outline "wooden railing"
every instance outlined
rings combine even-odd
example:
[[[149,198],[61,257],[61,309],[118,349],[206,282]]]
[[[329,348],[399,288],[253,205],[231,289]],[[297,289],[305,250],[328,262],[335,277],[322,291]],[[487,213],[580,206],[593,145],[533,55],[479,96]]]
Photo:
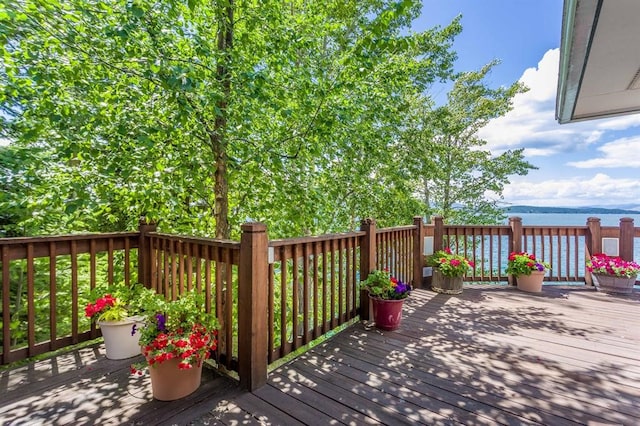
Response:
[[[622,219],[619,227],[601,227],[598,219],[590,219],[585,227],[523,226],[520,218],[512,218],[506,226],[447,225],[437,216],[426,226],[418,216],[412,225],[378,230],[374,220],[364,220],[359,232],[282,240],[268,241],[266,226],[254,223],[242,225],[241,242],[172,235],[157,233],[154,225],[142,223],[137,233],[78,235],[36,238],[0,238],[2,290],[2,338],[0,363],[5,364],[98,337],[101,333],[82,315],[89,291],[100,284],[141,282],[172,300],[187,291],[198,290],[206,293],[206,309],[215,313],[220,322],[219,345],[215,360],[227,370],[237,371],[242,385],[251,390],[264,385],[270,364],[357,318],[369,318],[368,297],[357,285],[374,269],[388,269],[393,275],[418,287],[429,285],[429,275],[424,273],[424,253],[448,246],[474,260],[477,268],[466,277],[467,281],[506,281],[510,279],[504,272],[509,251],[531,251],[553,265],[547,281],[590,281],[584,265],[589,256],[603,251],[602,238],[616,238],[621,257],[631,261],[639,241],[640,228],[634,228],[632,220]]]
[[[413,246],[416,227],[413,225],[410,226],[398,227],[376,230],[376,269],[388,269],[395,277],[404,282],[409,283],[413,280]]]
[[[220,325],[217,350],[215,360],[229,370],[237,371],[237,334],[238,267],[240,255],[240,242],[190,237],[149,232],[147,248],[148,268],[149,277],[145,284],[157,292],[172,300],[186,292],[195,290],[204,293],[206,310],[215,313]]]
[[[358,286],[360,274],[360,239],[363,233],[354,232],[345,234],[328,235],[317,237],[271,241],[270,246],[273,256],[269,264],[269,332],[268,351],[270,363],[279,359],[358,316],[359,298]]]
[[[84,315],[83,307],[86,302],[86,293],[100,283],[137,283],[137,249],[139,242],[139,233],[113,233],[30,238],[8,238],[0,239],[2,282],[2,352],[0,356],[0,363],[5,364],[99,337],[99,333]]]
[[[435,216],[430,224],[422,225],[421,238],[430,238],[433,245],[433,251],[448,247],[474,261],[476,268],[465,277],[465,281],[479,282],[484,281],[513,281],[505,272],[510,252],[526,251],[551,264],[551,271],[545,277],[545,281],[556,282],[584,282],[591,285],[591,280],[586,268],[586,263],[592,254],[604,252],[603,238],[613,238],[619,256],[627,260],[633,260],[640,243],[636,238],[640,237],[640,228],[634,228],[632,219],[622,217],[619,227],[609,226],[601,226],[599,218],[590,218],[585,226],[523,226],[521,219],[517,217],[510,218],[509,225],[497,226],[475,225],[445,225],[442,218]],[[423,285],[428,285],[429,277],[422,278]],[[420,276],[415,276],[413,282],[420,282]]]

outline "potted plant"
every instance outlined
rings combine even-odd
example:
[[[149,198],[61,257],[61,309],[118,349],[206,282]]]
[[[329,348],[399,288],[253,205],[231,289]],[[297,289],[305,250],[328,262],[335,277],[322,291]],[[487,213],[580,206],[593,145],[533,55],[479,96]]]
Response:
[[[138,315],[140,308],[136,303],[140,294],[146,290],[140,283],[129,287],[122,285],[117,285],[106,288],[96,289],[91,292],[92,301],[85,306],[85,316],[96,322],[100,329],[104,340],[107,358],[115,360],[129,358],[140,354],[140,348],[138,343],[139,335],[134,331],[143,324],[143,317]]]
[[[143,368],[149,367],[153,397],[163,401],[175,400],[186,396],[197,390],[200,385],[203,363],[217,347],[217,336],[218,322],[213,314],[206,312],[203,293],[189,292],[174,300],[165,300],[163,296],[155,295],[144,300],[147,314],[145,324],[140,333],[140,343],[145,362],[132,366],[132,374],[141,374]]]
[[[433,254],[426,257],[426,265],[433,267],[432,283],[431,287],[433,291],[448,294],[458,294],[462,293],[463,287],[463,277],[469,270],[475,266],[473,262],[467,259],[463,255],[452,253],[451,249],[447,247],[443,250],[438,250]]]
[[[385,270],[373,270],[361,284],[361,288],[366,289],[373,303],[373,309],[374,319],[376,327],[385,330],[396,330],[400,325],[402,317],[402,311],[403,303],[410,293],[411,287],[409,284],[403,282],[392,276],[386,268]]]
[[[547,270],[551,269],[550,264],[538,258],[534,255],[526,252],[513,252],[509,255],[506,273],[516,276],[518,290],[529,292],[541,292],[543,280]]]
[[[609,293],[620,294],[627,294],[632,293],[637,276],[640,271],[640,265],[632,261],[626,261],[618,257],[609,256],[605,254],[594,254],[587,263],[587,270],[592,273],[597,290],[601,289]]]

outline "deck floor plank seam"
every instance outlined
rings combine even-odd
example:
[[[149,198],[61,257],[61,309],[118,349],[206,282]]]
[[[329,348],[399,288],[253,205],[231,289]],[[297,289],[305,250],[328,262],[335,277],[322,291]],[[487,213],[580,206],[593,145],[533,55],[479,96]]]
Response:
[[[0,371],[0,425],[49,424],[228,425],[405,424],[454,425],[462,424],[625,425],[640,425],[640,327],[640,292],[627,296],[611,296],[587,287],[547,285],[541,294],[529,294],[505,285],[469,284],[460,295],[443,295],[418,288],[405,303],[401,328],[390,332],[377,330],[362,320],[270,373],[267,385],[252,393],[241,391],[236,381],[208,369],[197,392],[176,402],[162,402],[152,399],[148,374],[138,377],[129,375],[129,365],[138,359],[115,361],[104,359],[104,346],[99,344],[20,367]]]

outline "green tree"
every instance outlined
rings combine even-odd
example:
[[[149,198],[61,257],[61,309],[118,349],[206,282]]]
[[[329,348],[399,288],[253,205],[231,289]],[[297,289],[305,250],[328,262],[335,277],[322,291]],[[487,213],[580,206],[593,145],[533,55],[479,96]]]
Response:
[[[135,226],[140,215],[160,220],[161,229],[229,238],[246,219],[264,220],[275,237],[344,229],[362,216],[384,214],[386,223],[405,222],[414,206],[406,180],[397,174],[397,134],[405,125],[408,100],[449,74],[455,55],[450,48],[453,37],[461,30],[458,22],[422,33],[405,33],[410,23],[420,12],[421,2],[413,0],[255,1],[219,0],[214,2],[165,0],[152,3],[124,0],[72,0],[62,1],[28,0],[4,5],[0,11],[0,115],[4,129],[0,135],[22,146],[41,147],[49,152],[46,180],[29,194],[33,218],[64,216],[63,223],[82,231]]]
[[[405,134],[406,150],[415,178],[415,187],[424,205],[426,215],[440,214],[450,223],[496,223],[503,219],[503,214],[498,205],[510,175],[525,175],[535,167],[524,160],[523,149],[509,150],[496,155],[483,148],[487,142],[478,137],[478,131],[492,119],[506,114],[512,107],[512,100],[515,95],[527,90],[521,83],[515,83],[508,87],[490,88],[482,81],[497,62],[493,62],[476,71],[461,73],[455,77],[453,87],[448,94],[446,104],[432,109],[425,109],[426,101],[417,102],[413,124]]]

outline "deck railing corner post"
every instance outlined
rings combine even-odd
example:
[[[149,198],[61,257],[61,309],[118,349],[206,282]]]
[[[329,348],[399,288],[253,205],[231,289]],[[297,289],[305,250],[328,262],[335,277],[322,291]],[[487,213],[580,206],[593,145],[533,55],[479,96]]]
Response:
[[[415,216],[413,220],[414,226],[415,226],[413,240],[413,284],[414,288],[423,288],[423,278],[424,256],[423,257],[424,249],[424,230],[423,232],[424,224],[422,216]]]
[[[444,221],[443,216],[439,215],[432,216],[432,221],[434,228],[434,232],[433,249],[434,253],[439,250],[443,250],[444,246],[444,234],[445,236],[444,227]]]
[[[634,261],[634,237],[635,231],[633,218],[628,217],[624,217],[620,219],[620,229],[619,252],[619,256],[623,259],[627,261]]]
[[[138,225],[139,234],[138,253],[138,283],[142,283],[146,288],[151,288],[151,264],[152,260],[151,251],[151,246],[148,234],[157,230],[157,223],[150,221],[144,216],[140,218]]]
[[[360,245],[360,281],[364,280],[368,277],[369,273],[376,269],[376,221],[371,218],[362,220],[360,230],[365,232]],[[370,320],[370,305],[367,291],[360,289],[360,318],[363,320]]]
[[[522,218],[515,216],[509,218],[510,233],[509,238],[509,253],[514,252],[522,252],[522,239],[523,235],[522,224]],[[516,285],[515,277],[511,273],[508,277],[508,281],[509,285]]]
[[[238,270],[238,370],[241,387],[249,391],[253,391],[265,385],[267,380],[268,354],[268,335],[269,331],[268,318],[268,247],[267,226],[261,223],[246,223],[241,226],[242,233],[240,244],[240,250]]]
[[[594,217],[589,217],[587,220],[587,231],[585,239],[585,260],[586,262],[590,260],[592,255],[597,254],[602,252],[601,222],[600,218]],[[585,285],[593,285],[593,283],[591,275],[587,268],[585,262]]]

